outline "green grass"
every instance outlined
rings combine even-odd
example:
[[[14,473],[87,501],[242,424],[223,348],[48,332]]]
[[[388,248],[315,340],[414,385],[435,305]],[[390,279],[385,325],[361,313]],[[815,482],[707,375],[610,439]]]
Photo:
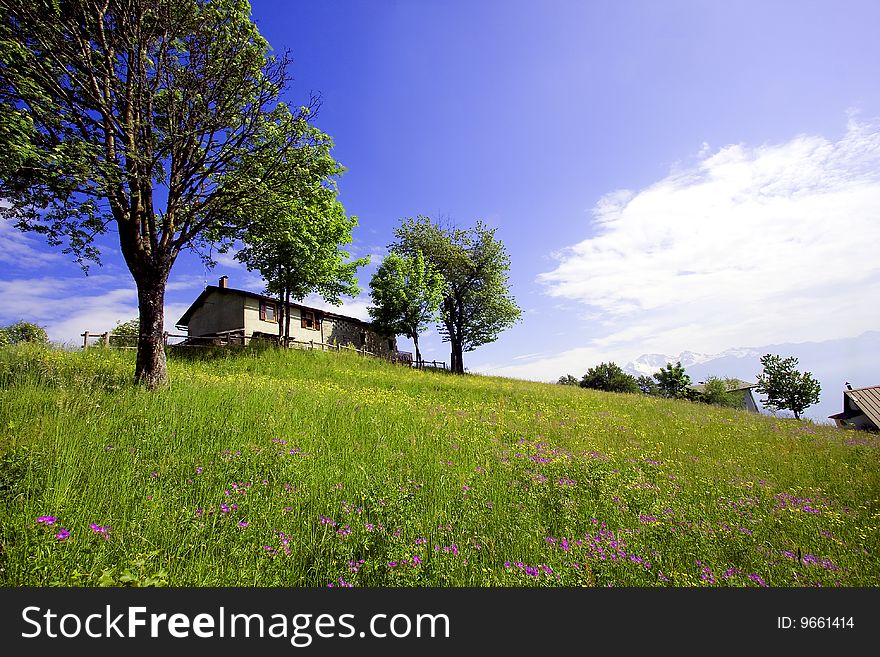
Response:
[[[0,349],[0,579],[1,585],[336,586],[873,586],[880,584],[880,443],[879,436],[684,402],[496,378],[415,371],[352,354],[291,351],[200,352],[200,358],[170,359],[171,388],[153,394],[130,385],[134,354],[100,350],[72,353],[18,347]]]

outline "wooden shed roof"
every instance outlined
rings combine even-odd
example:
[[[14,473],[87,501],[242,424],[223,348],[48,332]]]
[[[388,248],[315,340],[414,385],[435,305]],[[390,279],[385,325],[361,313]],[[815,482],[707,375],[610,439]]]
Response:
[[[844,406],[847,406],[846,400],[848,399],[852,405],[859,409],[880,429],[880,385],[853,389],[844,391]]]

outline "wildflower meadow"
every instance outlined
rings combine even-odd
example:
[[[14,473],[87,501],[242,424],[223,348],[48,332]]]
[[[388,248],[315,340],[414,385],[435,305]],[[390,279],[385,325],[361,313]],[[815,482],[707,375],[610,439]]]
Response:
[[[26,347],[0,348],[0,584],[6,586],[565,587],[859,587],[880,585],[880,436],[688,402],[481,376],[418,371],[353,354],[250,349],[170,356],[171,387],[153,394],[130,384],[133,353],[98,349],[75,353]]]

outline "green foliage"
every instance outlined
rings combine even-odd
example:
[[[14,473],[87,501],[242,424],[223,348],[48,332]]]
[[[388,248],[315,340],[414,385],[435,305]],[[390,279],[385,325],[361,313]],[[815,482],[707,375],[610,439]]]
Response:
[[[576,386],[580,386],[579,380],[574,376],[570,374],[559,377],[556,383],[560,385]]]
[[[168,383],[162,339],[165,283],[179,252],[189,248],[210,262],[213,247],[228,245],[260,217],[286,217],[292,203],[314,190],[314,177],[303,174],[303,163],[328,140],[307,126],[317,101],[293,111],[278,100],[290,80],[287,55],[275,56],[251,19],[249,3],[239,0],[138,0],[104,3],[71,0],[62,3],[9,0],[0,13],[0,215],[21,229],[42,234],[52,246],[60,246],[84,267],[101,259],[96,236],[114,233],[139,292],[142,335],[134,378],[152,388]]]
[[[743,399],[741,395],[732,391],[738,382],[736,379],[722,378],[710,376],[703,385],[703,389],[698,395],[698,401],[714,405],[733,408],[738,408],[742,406]]]
[[[464,373],[463,353],[495,341],[500,333],[521,319],[521,311],[510,293],[508,277],[510,258],[502,242],[495,238],[495,231],[478,221],[473,228],[465,229],[442,226],[423,216],[406,218],[395,231],[397,241],[388,246],[391,252],[412,256],[420,251],[425,259],[445,280],[445,288],[441,311],[440,333],[451,346],[451,372]]]
[[[655,380],[651,377],[644,375],[640,375],[636,380],[640,392],[647,395],[658,396],[660,395],[660,390]]]
[[[416,360],[421,361],[418,337],[437,316],[445,289],[445,282],[441,274],[426,260],[420,250],[411,255],[402,255],[392,252],[386,257],[370,281],[372,306],[367,309],[378,331],[387,335],[403,334],[413,340],[416,352]]]
[[[670,362],[663,368],[654,374],[661,395],[671,398],[680,399],[687,399],[693,396],[693,392],[689,387],[691,383],[691,378],[687,375],[679,360],[674,367]]]
[[[24,344],[24,343],[44,345],[48,345],[48,336],[45,329],[33,323],[27,322],[23,320],[0,328],[0,346]]]
[[[640,391],[636,378],[626,373],[614,362],[600,364],[589,369],[579,383],[580,387],[613,392],[635,393]]]
[[[799,359],[792,357],[783,359],[777,355],[765,354],[760,360],[764,370],[758,377],[758,384],[757,391],[767,396],[761,402],[774,410],[791,410],[796,418],[800,418],[800,414],[808,407],[819,402],[821,388],[819,382],[814,379],[810,372],[801,373],[796,368]]]
[[[109,339],[109,343],[111,347],[136,347],[138,342],[140,322],[138,318],[133,318],[123,322],[117,320],[117,324],[112,330]]]
[[[267,284],[267,293],[276,297],[281,308],[287,308],[291,300],[299,301],[314,291],[328,302],[339,305],[343,296],[358,296],[356,270],[370,261],[367,257],[348,262],[349,253],[339,247],[352,241],[352,231],[357,225],[357,217],[346,215],[343,205],[337,200],[336,180],[344,170],[329,154],[333,143],[328,136],[302,122],[296,125],[303,133],[303,140],[310,145],[296,152],[296,176],[290,178],[285,186],[273,189],[269,204],[250,209],[257,212],[257,217],[235,236],[245,245],[234,256],[251,271],[258,270]],[[289,338],[289,315],[283,312],[279,324],[279,335]],[[277,148],[281,148],[286,135],[276,135]]]

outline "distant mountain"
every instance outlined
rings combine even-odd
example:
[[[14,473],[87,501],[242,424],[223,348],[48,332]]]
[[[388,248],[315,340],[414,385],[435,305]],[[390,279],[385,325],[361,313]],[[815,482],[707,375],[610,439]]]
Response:
[[[712,355],[686,351],[676,356],[657,354],[644,354],[626,365],[623,369],[634,375],[653,375],[668,362],[675,363],[680,361],[694,382],[705,381],[709,376],[732,377],[754,382],[762,370],[759,358],[768,353],[777,354],[783,357],[793,356],[799,359],[798,370],[811,372],[821,385],[820,403],[805,410],[804,416],[818,422],[830,422],[827,417],[842,410],[842,396],[846,381],[857,387],[880,384],[880,331],[868,331],[857,337],[817,342],[775,344],[756,347],[737,347]]]

